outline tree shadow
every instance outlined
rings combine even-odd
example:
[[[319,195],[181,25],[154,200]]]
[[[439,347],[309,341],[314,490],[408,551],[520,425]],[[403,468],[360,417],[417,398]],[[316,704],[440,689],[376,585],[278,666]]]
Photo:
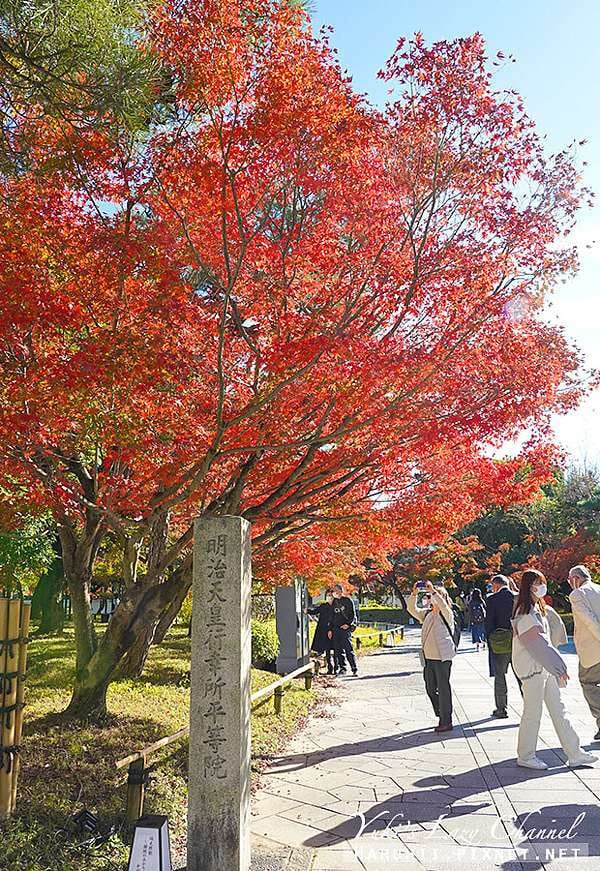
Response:
[[[516,815],[513,820],[516,832],[520,837],[517,847],[519,858],[525,862],[528,869],[545,869],[551,861],[558,859],[571,859],[575,861],[582,856],[600,856],[600,806],[596,804],[575,804],[555,804],[543,805],[539,808],[533,807]]]
[[[400,732],[383,738],[378,737],[354,742],[346,742],[309,753],[291,754],[273,757],[272,763],[267,773],[278,773],[278,765],[285,771],[297,770],[321,763],[327,759],[340,758],[357,755],[373,755],[384,756],[387,752],[431,745],[445,746],[449,742],[466,737],[462,728],[457,726],[453,731],[439,734],[430,729],[417,728],[413,730]],[[476,731],[498,731],[518,728],[518,723],[492,720],[491,716],[471,721],[465,728],[471,729],[485,723],[491,724],[486,728],[480,729]],[[289,767],[296,762],[296,767]]]
[[[352,683],[356,680],[364,681],[367,680],[373,680],[387,678],[409,677],[415,675],[421,675],[421,670],[414,671],[392,672],[384,674],[376,674],[366,675],[360,674],[355,678],[353,678]]]
[[[589,855],[600,855],[600,807],[596,804],[558,804],[546,805],[531,801],[524,810],[519,806],[527,800],[512,799],[516,812],[507,819],[499,817],[496,805],[491,796],[488,802],[475,797],[484,792],[551,778],[555,773],[564,771],[564,766],[558,765],[555,751],[541,751],[548,763],[554,761],[555,767],[541,772],[518,768],[513,758],[454,774],[431,775],[416,781],[414,787],[375,803],[358,800],[358,815],[321,831],[303,842],[303,846],[315,848],[351,841],[355,849],[386,849],[400,842],[415,843],[421,848],[428,844],[432,848],[444,843],[444,849],[476,847],[501,850],[517,848],[527,853],[527,868],[542,869],[546,848],[557,850],[557,844],[572,850],[574,845]],[[515,854],[507,865],[514,867]],[[570,828],[572,837],[565,836]],[[489,814],[479,812],[489,808]]]

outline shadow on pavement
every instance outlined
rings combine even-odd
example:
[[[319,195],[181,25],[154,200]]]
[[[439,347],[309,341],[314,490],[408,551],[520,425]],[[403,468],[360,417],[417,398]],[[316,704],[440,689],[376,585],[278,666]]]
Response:
[[[366,754],[382,756],[389,752],[428,745],[444,745],[451,741],[465,737],[462,727],[458,726],[451,732],[438,734],[431,729],[421,728],[382,737],[371,738],[361,741],[342,743],[308,753],[273,757],[268,773],[277,773],[279,767],[288,772],[318,764],[327,759]],[[475,731],[479,732],[517,728],[518,724],[513,722],[495,721],[489,717],[469,722],[464,728],[470,730],[475,726],[485,723],[496,723]],[[293,762],[297,762],[295,769]],[[352,680],[360,680],[360,677]]]
[[[517,813],[508,818],[498,819],[496,805],[491,796],[488,802],[467,800],[491,789],[498,789],[498,780],[503,787],[544,780],[566,770],[562,765],[540,772],[517,768],[512,758],[497,763],[475,768],[458,774],[428,776],[415,782],[416,789],[401,792],[377,803],[359,802],[359,811],[355,817],[344,821],[304,841],[304,846],[316,848],[323,845],[323,834],[328,838],[328,844],[344,841],[354,841],[354,848],[382,849],[399,840],[440,848],[440,837],[446,850],[472,847],[505,850],[510,850],[511,844],[527,856],[525,867],[531,871],[543,868],[560,855],[575,859],[580,855],[600,856],[600,806],[596,803],[585,804],[581,803],[548,805],[526,800],[526,791],[520,799],[513,799]],[[514,868],[515,858],[513,854],[506,867]],[[490,807],[489,815],[475,813]],[[424,830],[423,823],[436,824]],[[521,812],[521,804],[528,804],[527,809]],[[559,853],[560,849],[572,852]]]

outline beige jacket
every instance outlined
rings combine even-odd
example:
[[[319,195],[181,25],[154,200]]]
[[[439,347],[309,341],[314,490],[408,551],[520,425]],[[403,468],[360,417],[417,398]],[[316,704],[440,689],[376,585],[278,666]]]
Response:
[[[589,668],[600,662],[600,585],[587,581],[578,588],[573,590],[569,597],[571,603],[574,621],[574,642],[581,665],[585,668]]]
[[[412,592],[407,601],[407,608],[410,614],[422,624],[421,644],[424,657],[430,660],[445,661],[453,659],[456,653],[453,639],[439,614],[427,609],[418,608],[416,604],[416,595]],[[454,628],[454,616],[451,608],[446,602],[445,598],[434,592],[432,595],[440,605],[440,610],[452,632]]]

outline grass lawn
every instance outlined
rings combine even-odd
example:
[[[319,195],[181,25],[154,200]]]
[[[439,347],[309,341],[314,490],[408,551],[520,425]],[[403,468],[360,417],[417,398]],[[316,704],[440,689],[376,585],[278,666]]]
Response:
[[[353,633],[353,637],[356,641],[357,636],[361,638],[361,651],[371,649],[376,649],[379,645],[379,631],[369,626],[358,626]],[[312,621],[309,625],[309,639],[312,641],[316,627],[316,621]],[[397,635],[397,640],[400,640],[400,631]]]
[[[124,823],[127,771],[116,771],[113,762],[176,730],[187,722],[189,706],[189,673],[190,643],[185,629],[177,628],[151,654],[141,681],[123,681],[110,686],[108,701],[111,718],[103,727],[85,727],[63,724],[55,715],[67,705],[74,664],[72,633],[68,630],[63,638],[34,640],[30,644],[18,812],[0,832],[0,867],[18,871],[124,871],[129,851]],[[145,811],[169,814],[174,851],[182,856],[185,838],[187,742],[182,741],[152,758],[152,779],[146,795]],[[306,692],[302,680],[285,693],[282,718],[274,716],[272,699],[253,710],[252,731],[253,768],[256,774],[266,758],[278,751],[315,702],[315,692]],[[84,806],[99,818],[100,837],[75,833],[70,817]],[[272,673],[253,670],[252,691],[277,679]]]
[[[361,637],[361,651],[376,648],[379,646],[379,630],[373,628],[368,626],[358,626],[353,634],[353,638]],[[384,632],[384,643],[391,643],[386,637]],[[397,641],[401,640],[399,631],[396,637]]]

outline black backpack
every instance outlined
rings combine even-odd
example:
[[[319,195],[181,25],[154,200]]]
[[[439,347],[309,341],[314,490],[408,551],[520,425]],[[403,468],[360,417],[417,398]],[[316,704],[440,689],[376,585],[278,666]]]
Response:
[[[471,622],[477,625],[483,625],[485,618],[485,611],[483,605],[478,602],[471,605]]]

